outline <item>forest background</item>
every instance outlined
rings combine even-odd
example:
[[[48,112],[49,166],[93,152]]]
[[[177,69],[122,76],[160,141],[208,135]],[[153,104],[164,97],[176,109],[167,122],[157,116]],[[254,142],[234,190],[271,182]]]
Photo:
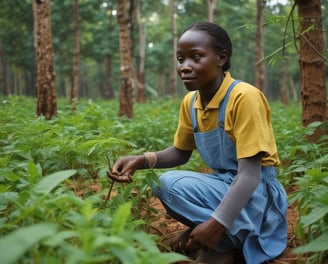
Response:
[[[147,98],[170,97],[182,96],[185,92],[182,83],[176,82],[175,88],[170,88],[174,65],[174,49],[172,41],[172,16],[174,17],[177,34],[194,22],[208,20],[209,8],[205,0],[183,1],[175,0],[173,9],[170,1],[135,1],[131,9],[131,31],[134,62],[136,69],[140,69],[140,62],[144,59],[144,93]],[[79,98],[118,98],[120,85],[120,61],[119,32],[117,20],[117,2],[100,0],[79,0],[78,5],[79,37]],[[36,93],[36,69],[33,42],[33,12],[30,0],[18,1],[0,0],[0,95],[23,95],[35,97]],[[263,1],[263,58],[265,65],[265,80],[263,89],[269,100],[281,100],[281,91],[286,89],[289,100],[296,102],[300,100],[299,58],[295,28],[289,16],[292,6],[292,2],[280,0]],[[247,82],[254,83],[255,73],[256,18],[257,14],[256,0],[234,0],[232,1],[215,1],[213,20],[223,26],[229,33],[233,42],[232,75]],[[58,97],[70,97],[73,78],[73,63],[74,31],[73,0],[51,1],[51,16],[52,38],[56,79],[56,93]],[[323,28],[328,28],[327,4],[322,3]],[[140,40],[141,32],[144,37],[144,43]],[[144,45],[144,58],[140,49]],[[328,38],[326,30],[323,37]]]

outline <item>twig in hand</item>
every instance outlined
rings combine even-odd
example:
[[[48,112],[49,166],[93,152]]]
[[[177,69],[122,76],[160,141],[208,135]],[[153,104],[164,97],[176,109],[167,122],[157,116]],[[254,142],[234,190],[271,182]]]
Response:
[[[115,182],[113,178],[111,178],[111,181],[108,193],[104,202],[102,210],[103,209],[107,208],[106,207],[106,205],[110,197],[111,193],[114,183]],[[107,172],[111,174],[111,170],[110,170]]]

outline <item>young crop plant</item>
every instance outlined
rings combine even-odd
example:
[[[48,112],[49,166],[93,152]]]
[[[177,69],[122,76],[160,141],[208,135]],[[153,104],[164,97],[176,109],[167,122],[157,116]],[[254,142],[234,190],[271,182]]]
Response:
[[[33,99],[10,97],[3,101],[0,110],[1,129],[0,152],[0,263],[135,263],[145,264],[155,263],[166,264],[185,259],[182,255],[162,252],[158,249],[155,236],[145,232],[150,216],[151,207],[149,203],[151,184],[158,176],[150,169],[136,174],[132,184],[124,185],[114,184],[112,195],[104,208],[104,201],[109,185],[106,172],[119,156],[131,151],[142,152],[144,147],[139,148],[133,143],[134,137],[119,137],[129,130],[127,134],[132,135],[133,125],[117,128],[123,124],[107,102],[101,106],[90,101],[80,103],[76,112],[72,113],[69,109],[59,110],[57,115],[51,122],[34,115]]]
[[[328,254],[328,194],[327,190],[328,186],[328,153],[327,136],[323,136],[317,143],[311,143],[306,141],[301,145],[299,145],[294,155],[294,159],[290,168],[290,173],[294,175],[295,184],[297,187],[295,192],[290,195],[290,203],[295,204],[300,217],[296,228],[296,232],[301,241],[301,245],[294,250],[296,254],[305,255],[308,263],[322,263],[323,258]],[[305,135],[311,134],[316,127],[325,125],[320,123],[313,123],[305,131]]]
[[[165,264],[184,259],[181,255],[170,253],[161,253],[154,242],[154,238],[137,227],[143,224],[141,220],[135,219],[131,213],[132,203],[128,202],[122,203],[111,215],[99,207],[101,196],[97,195],[90,196],[86,199],[81,199],[72,193],[59,189],[54,191],[62,181],[73,175],[76,171],[62,171],[45,177],[34,185],[29,192],[23,195],[18,194],[10,201],[19,207],[18,213],[13,212],[9,217],[8,222],[4,224],[11,232],[2,233],[0,241],[0,249],[2,253],[0,257],[1,263],[33,262],[44,263],[126,263],[150,263],[156,258],[156,262]],[[28,205],[21,204],[21,199],[29,200]]]

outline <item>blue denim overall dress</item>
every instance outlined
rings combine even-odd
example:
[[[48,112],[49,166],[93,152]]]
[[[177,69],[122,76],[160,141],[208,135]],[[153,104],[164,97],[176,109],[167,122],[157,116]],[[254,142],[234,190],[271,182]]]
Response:
[[[238,164],[235,145],[224,130],[224,124],[225,110],[231,90],[239,80],[235,80],[230,86],[219,108],[218,121],[218,128],[205,132],[198,132],[197,126],[196,109],[193,108],[196,92],[192,100],[190,111],[194,132],[194,137],[198,152],[209,167],[213,169],[214,173],[209,174],[180,170],[165,172],[160,178],[161,186],[155,192],[171,216],[191,227],[208,220],[229,189],[237,173]],[[286,215],[288,204],[285,190],[276,178],[276,171],[273,166],[262,167],[261,179],[259,184],[249,201],[231,227],[226,233],[217,246],[217,251],[223,251],[233,248],[241,249],[248,264],[258,264],[279,256],[285,249],[287,242],[287,230]]]

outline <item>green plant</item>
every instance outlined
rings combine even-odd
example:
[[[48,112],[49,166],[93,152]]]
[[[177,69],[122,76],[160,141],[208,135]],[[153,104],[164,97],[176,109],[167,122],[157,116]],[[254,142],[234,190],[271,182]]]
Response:
[[[30,107],[30,112],[34,113],[32,101],[25,98],[10,97],[2,101],[4,107],[0,109],[1,122],[0,159],[0,251],[4,252],[0,257],[0,263],[151,263],[156,259],[156,263],[169,263],[184,259],[183,255],[160,252],[156,244],[156,237],[145,232],[148,218],[141,220],[141,202],[145,202],[149,208],[150,185],[158,176],[146,170],[136,176],[133,183],[125,186],[115,185],[116,196],[112,197],[107,207],[103,209],[104,195],[109,185],[105,172],[120,155],[136,149],[136,145],[118,136],[127,132],[124,127],[118,128],[122,121],[117,118],[111,107],[100,106],[91,101],[79,103],[77,112],[71,113],[69,109],[59,110],[58,116],[49,122],[41,117],[36,118],[33,114],[29,115],[20,102],[25,101],[24,105]],[[90,191],[90,185],[97,185],[97,191]],[[129,129],[133,130],[132,124]]]
[[[103,209],[105,199],[109,186],[106,170],[122,155],[143,153],[144,151],[161,149],[171,145],[178,120],[179,101],[163,100],[135,106],[135,119],[131,120],[116,117],[117,102],[84,100],[80,101],[75,112],[71,112],[65,101],[60,99],[58,115],[50,122],[34,115],[34,101],[30,98],[10,96],[0,101],[0,204],[0,250],[6,254],[0,254],[0,262],[40,263],[152,263],[156,258],[156,263],[168,263],[184,258],[180,255],[160,253],[156,245],[157,237],[146,233],[152,220],[152,214],[156,209],[151,207],[152,186],[158,179],[158,175],[166,170],[141,170],[134,175],[132,183],[123,185],[115,183],[113,189],[114,194]],[[290,195],[290,205],[295,205],[300,217],[295,233],[303,244],[294,251],[301,255],[307,255],[310,261],[319,261],[327,251],[326,243],[327,233],[327,186],[328,156],[327,136],[315,144],[307,141],[306,136],[312,133],[314,129],[325,124],[315,123],[306,128],[301,127],[299,104],[285,107],[278,103],[272,103],[272,118],[281,165],[279,169],[279,178],[286,188],[292,185],[296,191]],[[207,169],[196,150],[190,161],[179,168],[190,170]],[[18,248],[15,253],[18,257],[13,256],[9,248]],[[16,240],[22,240],[22,245],[18,247]]]
[[[298,212],[300,216],[296,229],[297,233],[301,240],[302,245],[296,248],[295,251],[298,254],[308,254],[307,261],[310,263],[321,263],[323,258],[328,252],[328,247],[327,243],[328,235],[328,195],[327,191],[328,185],[328,149],[326,137],[322,137],[321,141],[316,144],[306,142],[298,147],[295,153],[295,158],[290,167],[290,173],[297,176],[294,177],[295,183],[297,190],[289,196],[290,203],[295,203]],[[305,129],[305,135],[311,134],[317,127],[323,125],[320,123],[314,123]]]

